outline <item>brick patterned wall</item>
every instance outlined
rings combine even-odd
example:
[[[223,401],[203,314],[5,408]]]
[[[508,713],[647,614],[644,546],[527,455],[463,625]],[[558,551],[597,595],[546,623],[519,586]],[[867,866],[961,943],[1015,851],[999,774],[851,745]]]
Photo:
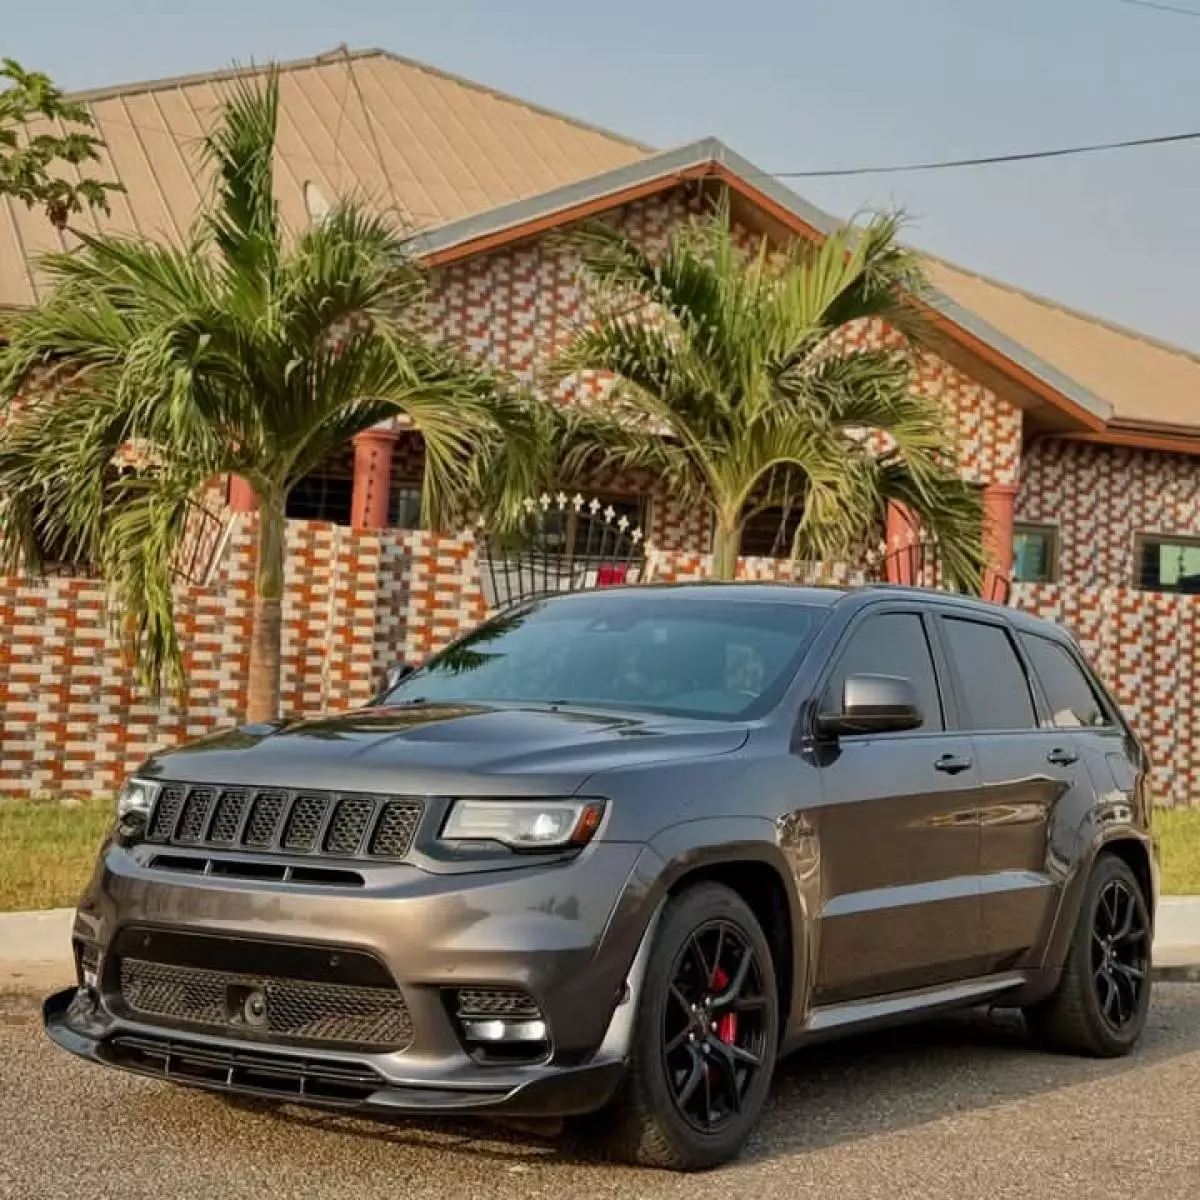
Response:
[[[1055,440],[1034,441],[1025,451],[1016,506],[1017,520],[1052,524],[1058,527],[1060,582],[1089,586],[1129,586],[1134,580],[1134,538],[1139,531],[1200,535],[1200,458]]]
[[[106,791],[154,748],[199,736],[234,720],[242,710],[252,607],[253,521],[241,522],[210,588],[183,588],[178,611],[191,681],[185,704],[153,706],[137,693],[108,632],[104,590],[95,581],[62,579],[35,585],[20,578],[0,578],[0,792]],[[289,522],[283,677],[283,709],[294,715],[347,707],[368,700],[392,660],[418,661],[485,613],[472,535],[393,530],[367,534],[317,523]],[[441,272],[432,291],[430,318],[437,332],[460,341],[488,363],[541,387],[544,366],[586,315],[589,301],[571,253],[551,237],[477,258]],[[1022,415],[948,365],[928,356],[917,371],[918,387],[945,402],[964,474],[975,480],[1011,482],[1018,472]],[[1049,448],[1038,447],[1022,484],[1021,513],[1069,514],[1081,548],[1070,569],[1080,575],[1105,520],[1086,515],[1096,504],[1111,514],[1131,501],[1114,468],[1078,457],[1054,467]],[[633,490],[650,498],[648,538],[654,550],[656,579],[688,579],[706,575],[710,520],[702,508],[682,504],[648,480],[609,481],[602,491]],[[662,244],[672,224],[699,210],[700,199],[683,187],[668,197],[629,206],[618,219],[631,234],[650,246]],[[1168,487],[1157,475],[1166,460],[1145,461],[1135,490],[1145,506],[1165,491],[1174,496],[1173,519],[1194,519],[1178,467]],[[747,558],[738,565],[741,578],[794,579],[791,563]],[[580,402],[602,393],[602,381],[593,378],[545,389],[561,403]],[[418,440],[406,437],[396,458],[394,479],[419,479]],[[1166,640],[1124,642],[1144,657],[1152,646],[1183,642],[1160,613],[1151,627]],[[1144,688],[1129,696],[1144,705],[1163,688],[1152,670],[1139,668]],[[1139,630],[1146,613],[1135,605],[1120,621]],[[887,336],[880,328],[863,329],[864,345]]]
[[[1059,581],[1055,584],[1017,585],[1016,604],[1071,627],[1152,753],[1156,797],[1166,804],[1200,805],[1200,703],[1195,696],[1200,677],[1200,597],[1140,591],[1132,586],[1135,576],[1134,538],[1142,532],[1200,535],[1200,459],[1049,439],[1025,447],[1016,511],[1017,520],[1055,525],[1059,536]]]

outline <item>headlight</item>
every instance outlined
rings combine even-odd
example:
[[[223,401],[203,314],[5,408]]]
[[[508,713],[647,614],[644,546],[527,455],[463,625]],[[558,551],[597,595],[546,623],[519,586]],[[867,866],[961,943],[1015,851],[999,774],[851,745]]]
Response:
[[[600,824],[604,809],[603,802],[592,800],[555,799],[535,800],[480,800],[456,800],[443,826],[441,837],[446,842],[485,841],[498,842],[517,851],[551,850],[582,846],[591,840]]]
[[[161,784],[133,778],[126,781],[118,793],[117,802],[117,816],[120,821],[135,814],[148,818]]]

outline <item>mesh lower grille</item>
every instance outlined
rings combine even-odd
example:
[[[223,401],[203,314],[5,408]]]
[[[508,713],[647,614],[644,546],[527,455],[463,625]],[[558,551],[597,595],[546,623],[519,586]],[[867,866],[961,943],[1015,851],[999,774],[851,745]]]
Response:
[[[462,1017],[520,1017],[539,1018],[541,1013],[533,998],[520,989],[491,988],[458,989],[456,996],[458,1015]]]
[[[158,844],[284,852],[293,854],[401,860],[408,854],[424,811],[422,800],[329,792],[292,792],[274,789],[222,788],[171,783],[162,789],[147,829],[147,840]]]
[[[410,1015],[401,993],[393,987],[355,986],[187,967],[125,957],[120,961],[119,984],[121,998],[131,1014],[154,1023],[197,1025],[232,1036],[265,1037],[299,1042],[353,1044],[357,1046],[398,1050],[407,1047],[413,1037]],[[261,1025],[248,1025],[244,1013],[244,1001],[252,993],[261,993],[266,1008]]]

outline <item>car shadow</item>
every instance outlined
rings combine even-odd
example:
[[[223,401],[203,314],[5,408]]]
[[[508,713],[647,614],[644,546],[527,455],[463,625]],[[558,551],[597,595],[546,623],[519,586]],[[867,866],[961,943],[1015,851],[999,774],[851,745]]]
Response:
[[[1039,1052],[1030,1042],[1020,1015],[1011,1011],[969,1012],[927,1023],[848,1038],[802,1050],[778,1065],[767,1108],[740,1161],[747,1162],[812,1151],[902,1130],[973,1110],[981,1110],[1142,1070],[1173,1057],[1200,1051],[1200,987],[1160,985],[1143,1040],[1134,1054],[1122,1059],[1096,1060]],[[598,1161],[585,1141],[552,1127],[470,1119],[381,1120],[239,1099],[232,1103],[291,1126],[390,1143],[412,1149],[426,1148],[508,1163],[570,1164]]]

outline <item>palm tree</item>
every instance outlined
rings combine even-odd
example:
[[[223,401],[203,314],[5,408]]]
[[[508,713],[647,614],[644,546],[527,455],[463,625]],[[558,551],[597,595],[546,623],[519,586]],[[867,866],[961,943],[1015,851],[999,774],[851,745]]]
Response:
[[[941,406],[911,389],[919,322],[910,298],[924,286],[918,263],[897,241],[897,218],[884,217],[836,232],[821,243],[799,242],[786,251],[773,250],[764,238],[754,254],[739,246],[725,205],[713,214],[675,230],[663,252],[652,255],[608,226],[590,228],[574,238],[597,295],[597,317],[559,354],[552,373],[560,379],[586,369],[606,373],[614,380],[607,403],[571,409],[564,420],[564,468],[575,473],[601,466],[651,469],[679,494],[709,508],[714,522],[713,571],[716,578],[733,578],[745,522],[766,509],[781,508],[797,515],[792,555],[831,561],[862,547],[878,528],[889,500],[905,506],[937,542],[948,582],[971,591],[981,586],[981,500],[955,469]],[[855,347],[853,332],[869,319],[885,322],[900,334],[900,345],[868,349]]]
[[[153,688],[182,681],[182,661],[173,619],[172,570],[196,496],[215,477],[236,474],[252,485],[260,505],[247,717],[256,722],[278,714],[286,498],[296,482],[354,435],[398,414],[406,414],[425,439],[424,511],[427,523],[442,524],[472,500],[532,494],[540,451],[535,420],[525,402],[498,389],[489,376],[421,333],[423,276],[402,251],[402,231],[355,200],[343,200],[319,223],[295,232],[282,227],[271,171],[280,99],[276,74],[269,71],[262,86],[246,80],[234,88],[203,148],[215,176],[213,194],[184,246],[169,246],[123,236],[76,234],[82,245],[42,262],[52,288],[42,306],[13,318],[0,360],[0,565],[39,568],[39,545],[49,542],[101,567],[142,679]]]

